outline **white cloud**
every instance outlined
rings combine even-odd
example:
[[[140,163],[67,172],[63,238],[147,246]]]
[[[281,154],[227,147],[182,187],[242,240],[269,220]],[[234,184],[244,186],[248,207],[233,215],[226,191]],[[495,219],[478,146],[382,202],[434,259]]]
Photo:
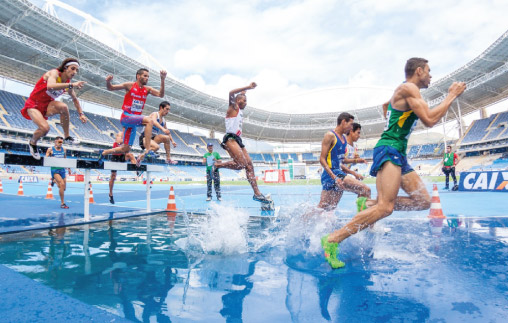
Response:
[[[291,112],[308,109],[308,105],[297,108],[293,104],[285,111],[282,104],[271,104],[307,91],[347,85],[358,86],[379,86],[392,89],[403,80],[403,67],[407,58],[414,56],[426,57],[430,60],[434,81],[451,72],[480,54],[508,28],[508,21],[504,16],[508,9],[508,2],[492,0],[480,1],[431,0],[427,1],[379,0],[308,0],[273,2],[262,0],[243,2],[228,0],[190,1],[170,1],[154,0],[148,3],[133,1],[111,1],[91,6],[92,1],[82,2],[64,1],[85,10],[95,17],[103,17],[106,22],[144,48],[167,67],[169,72],[193,87],[225,99],[229,90],[256,81],[260,86],[249,94],[249,104],[258,108],[267,107],[277,112]],[[368,90],[359,100],[355,94],[355,105],[370,104],[375,95],[369,96]],[[315,105],[313,112],[319,109],[333,109],[326,101]]]

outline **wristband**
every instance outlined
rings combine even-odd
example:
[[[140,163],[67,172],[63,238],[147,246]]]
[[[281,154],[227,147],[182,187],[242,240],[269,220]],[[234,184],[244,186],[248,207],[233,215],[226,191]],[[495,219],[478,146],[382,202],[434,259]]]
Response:
[[[80,115],[78,116],[82,116],[86,115],[82,112],[78,114]]]
[[[73,85],[70,83],[69,82],[68,89],[70,89],[68,90],[73,89]]]

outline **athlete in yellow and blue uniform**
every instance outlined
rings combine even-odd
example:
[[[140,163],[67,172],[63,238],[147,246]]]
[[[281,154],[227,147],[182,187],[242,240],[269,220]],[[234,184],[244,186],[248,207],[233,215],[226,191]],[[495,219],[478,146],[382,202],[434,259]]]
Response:
[[[346,137],[343,133],[340,137],[334,130],[329,131],[335,136],[335,140],[332,147],[328,152],[326,157],[326,161],[328,166],[336,177],[342,179],[347,175],[342,170],[341,165],[347,153],[348,147]],[[335,183],[335,176],[333,179],[327,171],[323,171],[321,178],[322,188],[327,191],[332,190],[338,191],[341,190]]]

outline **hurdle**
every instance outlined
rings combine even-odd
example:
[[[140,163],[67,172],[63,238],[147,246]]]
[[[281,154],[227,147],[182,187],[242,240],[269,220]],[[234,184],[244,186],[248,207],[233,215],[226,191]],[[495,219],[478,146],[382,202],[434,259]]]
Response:
[[[91,178],[90,174],[92,169],[103,170],[130,171],[145,171],[147,179],[146,184],[146,198],[147,200],[146,211],[151,213],[151,172],[164,172],[164,166],[158,165],[141,165],[138,167],[132,164],[106,161],[105,160],[101,166],[98,161],[69,158],[41,157],[39,161],[28,155],[23,155],[0,153],[0,164],[9,165],[34,166],[71,168],[76,169],[84,169],[85,173],[84,181],[85,185],[84,192],[84,221],[90,221],[90,214],[89,201]]]

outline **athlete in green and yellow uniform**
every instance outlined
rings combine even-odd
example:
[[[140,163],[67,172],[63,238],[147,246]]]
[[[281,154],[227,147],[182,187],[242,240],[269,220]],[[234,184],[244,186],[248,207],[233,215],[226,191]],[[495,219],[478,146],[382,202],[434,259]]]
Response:
[[[406,158],[407,142],[411,131],[419,118],[426,127],[433,127],[445,114],[453,102],[465,89],[465,83],[455,82],[451,85],[447,96],[439,105],[431,110],[420,94],[420,89],[428,87],[431,79],[429,67],[426,60],[421,58],[412,58],[407,61],[405,68],[406,81],[397,88],[389,102],[383,105],[387,119],[385,130],[374,150],[373,164],[370,173],[376,177],[376,185],[378,193],[377,204],[360,212],[345,226],[322,238],[321,242],[325,253],[325,257],[331,266],[335,268],[338,262],[337,257],[336,246],[345,239],[388,216],[395,210],[424,210],[430,208],[430,197],[421,178],[417,175],[409,165]],[[405,197],[397,196],[401,187],[409,196]]]

